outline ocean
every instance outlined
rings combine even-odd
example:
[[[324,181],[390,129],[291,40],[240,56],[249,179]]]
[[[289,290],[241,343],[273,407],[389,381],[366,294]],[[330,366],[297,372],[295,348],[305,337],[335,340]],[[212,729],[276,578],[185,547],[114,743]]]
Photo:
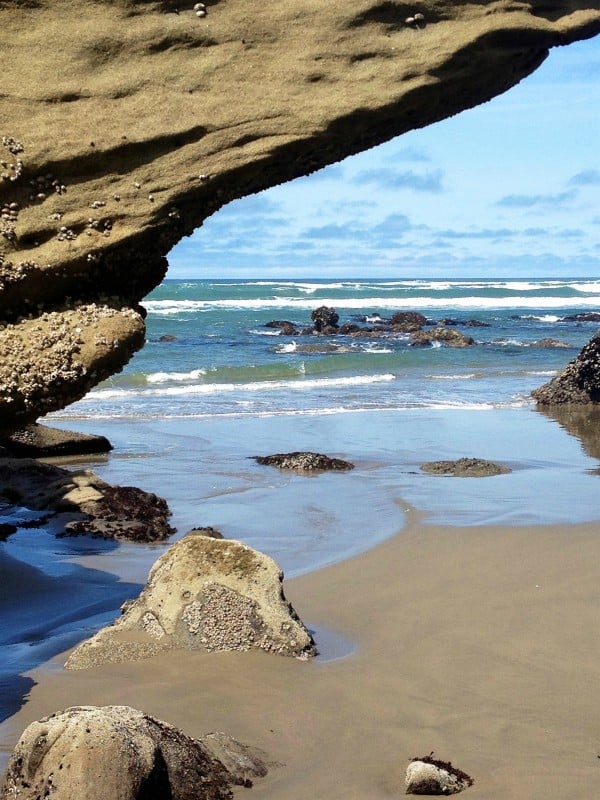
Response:
[[[435,523],[465,526],[526,526],[599,520],[600,424],[579,426],[535,409],[529,393],[565,367],[597,330],[598,323],[571,318],[600,309],[600,280],[350,280],[167,280],[142,302],[147,311],[147,343],[122,371],[92,390],[86,397],[43,421],[58,427],[106,435],[115,447],[110,454],[63,461],[69,469],[89,468],[111,483],[138,486],[167,498],[178,537],[191,528],[210,525],[273,556],[289,578],[353,556],[402,531],[408,513],[418,513]],[[14,737],[9,718],[22,704],[32,683],[28,671],[59,654],[118,616],[121,602],[139,593],[152,564],[169,544],[141,545],[103,542],[86,537],[56,539],[52,527],[20,530],[0,545],[0,610],[2,614],[0,684],[0,757]],[[315,308],[325,305],[336,309],[341,322],[373,323],[398,311],[419,311],[431,322],[449,318],[476,343],[469,348],[413,347],[403,334],[370,339],[302,334]],[[352,472],[295,475],[257,464],[252,456],[309,449],[352,461]],[[498,461],[513,470],[508,474],[479,479],[440,478],[420,471],[422,462],[467,456]],[[300,332],[287,337],[266,324],[274,320],[290,320]],[[0,521],[23,520],[24,510],[3,508]],[[545,338],[564,346],[536,347]]]
[[[599,323],[570,321],[565,318],[600,308],[600,280],[430,281],[421,280],[273,281],[167,280],[142,303],[147,310],[148,342],[119,375],[114,376],[56,417],[72,419],[150,419],[291,414],[339,414],[367,409],[377,411],[416,408],[502,408],[531,405],[530,392],[565,366],[596,330]],[[477,341],[474,347],[462,349],[445,347],[411,348],[408,335],[359,340],[348,337],[281,336],[278,330],[264,326],[272,320],[289,320],[299,331],[311,324],[310,312],[323,305],[337,309],[340,324],[388,317],[396,311],[419,311],[432,321],[449,318],[463,323],[473,320],[489,327],[458,327]],[[565,346],[540,349],[535,343],[550,337]]]

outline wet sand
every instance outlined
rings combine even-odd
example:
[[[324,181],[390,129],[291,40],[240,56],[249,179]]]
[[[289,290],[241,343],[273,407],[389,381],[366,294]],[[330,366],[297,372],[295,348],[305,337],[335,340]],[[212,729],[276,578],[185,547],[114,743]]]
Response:
[[[518,527],[453,527],[427,523],[416,512],[407,512],[403,533],[354,558],[286,582],[286,593],[310,628],[323,626],[354,642],[357,650],[351,655],[306,663],[259,653],[180,653],[160,656],[137,664],[111,665],[80,672],[62,671],[63,655],[29,674],[37,681],[25,706],[2,726],[1,748],[8,751],[30,720],[75,704],[129,704],[169,721],[193,735],[220,729],[261,748],[282,765],[243,796],[291,800],[310,797],[383,798],[403,793],[403,776],[409,758],[430,753],[454,763],[476,778],[468,797],[498,800],[596,798],[600,771],[598,589],[600,582],[600,532],[596,523]]]

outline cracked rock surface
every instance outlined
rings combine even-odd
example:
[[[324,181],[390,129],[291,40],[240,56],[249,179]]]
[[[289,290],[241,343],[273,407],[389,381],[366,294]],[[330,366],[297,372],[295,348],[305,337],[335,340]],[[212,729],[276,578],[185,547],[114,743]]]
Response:
[[[0,1],[4,73],[0,147],[0,434],[11,432],[47,412],[73,402],[102,379],[119,370],[144,341],[144,326],[136,304],[165,277],[168,251],[226,202],[311,172],[412,129],[422,127],[476,105],[508,89],[538,67],[550,49],[600,32],[600,11],[596,0],[492,0],[487,3],[451,0],[357,0],[353,3],[280,0],[217,0],[199,17],[192,4],[161,0],[101,0],[81,3],[69,0]]]

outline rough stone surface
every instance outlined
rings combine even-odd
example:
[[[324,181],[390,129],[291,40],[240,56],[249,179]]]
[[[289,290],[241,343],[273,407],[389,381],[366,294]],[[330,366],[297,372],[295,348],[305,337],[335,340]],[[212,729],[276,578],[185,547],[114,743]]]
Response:
[[[456,329],[442,326],[427,330],[416,330],[410,334],[410,344],[413,346],[429,346],[436,342],[451,347],[466,347],[474,345],[475,342],[473,338],[464,334]]]
[[[282,586],[283,574],[273,559],[239,542],[189,533],[171,547],[152,567],[146,586],[138,598],[125,604],[121,617],[75,649],[66,662],[66,668],[79,669],[107,662],[138,660],[170,648],[212,651],[261,649],[278,654],[306,658],[317,654],[313,639],[284,595]]]
[[[511,469],[486,460],[474,458],[461,458],[457,460],[438,461],[425,463],[421,465],[421,469],[428,473],[438,475],[460,477],[483,477],[510,473]]]
[[[232,787],[236,785],[252,785],[252,779],[266,774],[267,769],[259,754],[223,734],[209,735],[197,741],[167,723],[126,706],[86,707],[69,708],[32,723],[24,731],[11,756],[0,795],[1,800],[36,800],[49,796],[56,800],[73,800],[78,797],[93,800],[227,800],[233,797]],[[218,752],[226,754],[227,766],[220,760]]]
[[[48,512],[70,512],[79,517],[65,524],[65,535],[87,534],[105,538],[125,539],[143,542],[163,540],[175,532],[168,522],[170,511],[165,501],[154,494],[132,487],[111,486],[89,470],[72,471],[27,458],[13,458],[1,457],[0,462],[0,502]]]
[[[0,423],[7,433],[81,397],[89,388],[120,368],[144,341],[142,317],[131,310],[165,275],[169,250],[227,202],[318,169],[412,129],[422,127],[483,102],[513,86],[539,66],[551,49],[600,32],[600,11],[596,0],[495,0],[488,2],[420,1],[423,25],[407,24],[415,6],[388,0],[358,0],[354,2],[214,2],[205,17],[197,17],[192,3],[182,5],[166,0],[101,0],[83,3],[72,0],[3,1],[0,6],[4,69],[0,147],[0,323],[0,353],[15,353],[0,363]],[[109,315],[94,324],[91,312]],[[36,336],[44,349],[29,344]]]
[[[562,373],[532,392],[532,396],[540,406],[571,404],[583,405],[588,404],[595,404],[600,402],[600,332],[598,332],[584,347],[576,358],[569,363]]]
[[[267,456],[254,456],[255,460],[262,465],[276,466],[281,469],[302,472],[337,471],[344,471],[353,469],[354,465],[349,462],[318,453],[297,451],[283,454],[275,454]]]
[[[103,453],[111,451],[112,446],[106,437],[98,435],[86,434],[68,431],[33,423],[16,432],[4,439],[0,439],[0,445],[6,449],[8,456],[41,458]]]
[[[473,779],[461,770],[454,768],[451,763],[437,760],[429,756],[422,759],[416,759],[410,762],[406,772],[405,785],[407,794],[424,795],[449,795],[458,793],[473,785]]]

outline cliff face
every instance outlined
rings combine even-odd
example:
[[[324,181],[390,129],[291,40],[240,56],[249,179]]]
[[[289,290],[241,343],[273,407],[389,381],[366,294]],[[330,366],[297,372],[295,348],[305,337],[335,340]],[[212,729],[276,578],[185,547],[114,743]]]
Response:
[[[81,397],[88,389],[120,368],[143,342],[144,328],[136,303],[165,277],[169,249],[227,201],[313,171],[406,131],[426,125],[484,101],[514,85],[543,61],[549,49],[600,32],[598,0],[501,0],[495,1],[418,0],[414,2],[317,0],[209,1],[198,15],[192,1],[90,0],[0,0],[4,77],[0,91],[0,330],[0,431],[6,432]]]

